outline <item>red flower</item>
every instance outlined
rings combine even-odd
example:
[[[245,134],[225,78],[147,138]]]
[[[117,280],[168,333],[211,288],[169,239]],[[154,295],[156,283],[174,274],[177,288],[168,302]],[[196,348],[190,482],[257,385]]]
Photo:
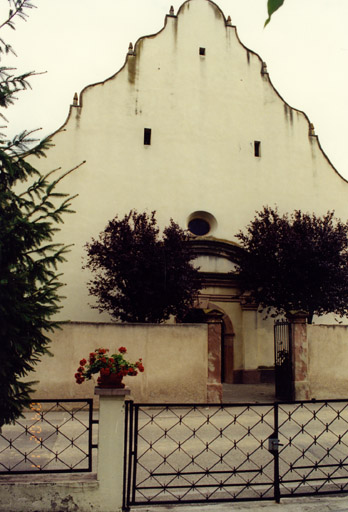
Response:
[[[76,373],[75,375],[76,383],[81,384],[83,381],[84,383],[85,378],[83,377],[81,373]]]
[[[101,376],[109,376],[110,374],[122,376],[126,376],[128,375],[133,376],[137,375],[139,371],[143,372],[144,368],[141,357],[136,363],[131,363],[127,361],[121,356],[127,352],[126,347],[123,346],[119,347],[119,353],[116,357],[106,355],[106,353],[111,352],[106,348],[97,348],[94,352],[90,352],[88,360],[84,358],[80,360],[80,365],[77,369],[77,373],[75,373],[75,378],[77,383],[80,384],[86,380],[90,380],[94,372],[99,371]],[[98,379],[98,384],[100,381],[100,376]]]

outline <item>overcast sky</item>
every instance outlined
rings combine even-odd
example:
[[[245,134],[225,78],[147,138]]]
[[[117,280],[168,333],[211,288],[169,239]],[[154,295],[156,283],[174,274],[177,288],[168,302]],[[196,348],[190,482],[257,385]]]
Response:
[[[31,11],[27,22],[17,21],[17,31],[3,30],[1,36],[14,47],[18,56],[14,61],[2,60],[2,65],[16,65],[20,71],[48,72],[31,80],[33,91],[22,93],[16,105],[6,112],[12,134],[23,130],[42,127],[41,136],[54,132],[65,121],[73,95],[89,84],[100,81],[114,74],[123,65],[130,40],[134,43],[139,37],[157,32],[163,27],[164,17],[172,3],[176,12],[182,1],[177,0],[33,0],[37,8]],[[348,129],[347,125],[348,65],[348,0],[286,0],[284,5],[273,17],[267,28],[262,28],[267,15],[266,0],[218,0],[217,3],[226,16],[230,15],[243,44],[260,55],[267,64],[271,79],[280,94],[292,107],[305,111],[314,125],[324,151],[339,172],[348,180]],[[0,5],[7,7],[7,0],[0,0]]]

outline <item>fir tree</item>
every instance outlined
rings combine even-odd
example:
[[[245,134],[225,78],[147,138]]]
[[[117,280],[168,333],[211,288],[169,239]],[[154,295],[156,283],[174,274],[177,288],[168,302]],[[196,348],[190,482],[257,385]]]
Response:
[[[53,237],[57,229],[56,224],[62,222],[62,215],[70,211],[71,197],[67,194],[58,192],[56,187],[64,176],[54,177],[57,170],[44,175],[34,168],[27,158],[30,154],[41,158],[49,144],[47,140],[32,148],[32,134],[25,131],[9,141],[5,134],[0,134],[0,362],[0,425],[14,421],[29,404],[34,382],[23,382],[23,378],[31,372],[43,354],[48,353],[49,333],[57,326],[57,322],[51,319],[60,308],[59,303],[60,275],[57,271],[57,265],[63,261],[69,247],[54,242]],[[30,72],[15,77],[12,69],[0,66],[0,106],[7,109],[13,102],[18,92],[26,89],[29,85],[28,80],[34,73]],[[7,18],[0,26],[14,28],[15,18],[27,19],[27,10],[34,6],[27,0],[9,0],[10,8]],[[0,37],[0,58],[14,50]]]

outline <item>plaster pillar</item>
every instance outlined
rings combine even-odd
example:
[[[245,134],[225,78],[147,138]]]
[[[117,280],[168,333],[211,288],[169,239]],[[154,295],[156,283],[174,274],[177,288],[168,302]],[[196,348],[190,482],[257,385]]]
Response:
[[[213,310],[207,314],[208,332],[208,365],[207,388],[207,402],[212,403],[222,403],[221,365],[221,347],[222,325],[222,313]]]
[[[98,467],[97,474],[99,485],[99,494],[103,512],[114,512],[121,509],[122,505],[123,489],[123,472],[124,450],[125,396],[130,394],[130,388],[119,389],[111,388],[103,388],[95,387],[95,394],[100,396],[99,415],[98,459]]]
[[[296,312],[288,316],[291,323],[292,337],[292,356],[294,400],[306,400],[310,398],[310,392],[308,376],[308,350],[307,327],[307,320],[308,314],[305,312]]]

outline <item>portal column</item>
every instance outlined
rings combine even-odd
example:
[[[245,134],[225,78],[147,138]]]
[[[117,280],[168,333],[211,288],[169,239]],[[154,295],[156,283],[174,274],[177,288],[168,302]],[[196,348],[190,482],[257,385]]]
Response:
[[[213,310],[207,314],[208,332],[208,365],[207,388],[207,402],[212,403],[221,403],[222,399],[221,368],[221,347],[222,325],[222,313]]]

